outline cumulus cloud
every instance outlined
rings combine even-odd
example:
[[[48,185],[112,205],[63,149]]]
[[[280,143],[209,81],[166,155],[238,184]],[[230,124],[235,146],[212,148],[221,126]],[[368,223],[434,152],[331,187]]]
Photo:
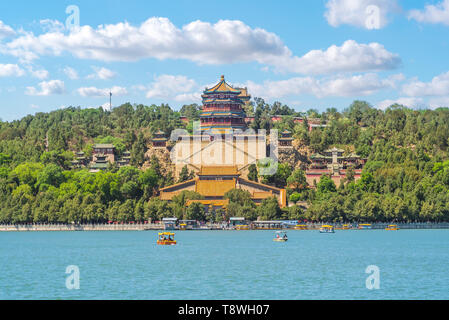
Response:
[[[51,80],[49,81],[45,81],[41,82],[38,84],[40,88],[41,89],[37,89],[34,87],[27,87],[26,90],[25,94],[35,96],[47,96],[55,94],[63,94],[65,91],[65,86],[63,81],[59,80]]]
[[[97,67],[92,67],[92,69],[96,72],[87,76],[88,79],[95,79],[108,80],[114,78],[116,75],[116,73],[106,68],[102,67],[101,68]]]
[[[396,104],[403,105],[410,108],[416,108],[425,107],[425,104],[423,99],[421,98],[407,97],[403,97],[393,100],[389,99],[381,101],[382,102],[377,103],[377,107],[382,110],[386,109],[392,105]]]
[[[344,77],[319,79],[311,77],[298,77],[277,81],[265,81],[262,85],[249,81],[247,85],[252,95],[269,99],[274,99],[291,95],[310,94],[319,98],[330,97],[343,97],[364,96],[373,94],[384,89],[391,89],[395,87],[402,77],[396,75],[383,79],[379,78],[378,74],[372,73],[357,75]]]
[[[11,37],[15,35],[16,33],[11,27],[5,24],[4,23],[4,22],[0,20],[0,39],[7,37]]]
[[[408,15],[408,19],[413,19],[419,22],[438,24],[440,23],[449,26],[449,0],[445,0],[435,5],[426,5],[424,10],[411,10]]]
[[[16,64],[0,64],[0,77],[12,77],[10,76],[19,77],[25,75],[25,71]]]
[[[416,78],[402,86],[402,91],[405,95],[414,97],[421,96],[449,96],[449,71],[434,77],[430,82],[424,82],[420,81]]]
[[[64,24],[57,20],[47,19],[42,19],[44,20],[40,20],[40,24],[43,30],[47,32],[62,32],[66,29],[65,28]]]
[[[136,27],[127,22],[107,25],[101,25],[96,28],[85,26],[77,28],[66,34],[59,32],[48,32],[37,36],[30,32],[24,34],[0,47],[0,51],[18,57],[22,60],[31,60],[43,55],[60,55],[65,52],[69,52],[78,58],[105,61],[136,61],[147,58],[166,59],[184,59],[201,64],[224,64],[256,61],[261,64],[271,66],[279,70],[306,74],[311,73],[328,73],[338,71],[358,71],[362,72],[396,68],[401,61],[397,55],[389,52],[379,43],[359,44],[351,39],[339,47],[334,45],[325,50],[314,50],[301,57],[295,56],[277,35],[260,28],[252,28],[238,20],[221,20],[214,24],[197,20],[178,28],[169,19],[153,17]]]
[[[325,16],[329,24],[334,27],[337,27],[343,24],[351,25],[368,29],[379,29],[385,27],[388,22],[388,14],[393,11],[395,11],[399,8],[396,0],[329,0],[326,4],[327,11],[325,12]]]
[[[320,50],[312,50],[300,58],[295,57],[285,61],[283,68],[293,70],[298,73],[307,74],[325,74],[337,72],[353,72],[374,71],[394,69],[398,67],[401,63],[400,57],[396,54],[391,53],[384,48],[384,46],[378,43],[360,44],[353,40],[347,40],[340,46],[333,45],[324,51]]]
[[[68,66],[63,69],[63,70],[65,74],[66,74],[69,79],[73,80],[77,80],[79,77],[77,71],[71,67]]]
[[[180,75],[168,75],[164,74],[156,77],[153,83],[149,87],[145,97],[150,98],[156,98],[169,100],[182,101],[196,101],[200,100],[199,88],[195,80],[187,78],[186,76]],[[194,90],[198,91],[198,93],[192,91]]]
[[[77,90],[80,95],[86,97],[108,97],[111,92],[114,96],[122,96],[127,94],[128,92],[126,88],[117,86],[115,86],[111,88],[104,88],[102,89],[94,87],[84,87],[80,88]]]
[[[48,71],[44,69],[40,69],[36,70],[31,66],[26,66],[26,67],[28,71],[31,75],[33,77],[42,80],[46,79],[49,77],[49,73]]]

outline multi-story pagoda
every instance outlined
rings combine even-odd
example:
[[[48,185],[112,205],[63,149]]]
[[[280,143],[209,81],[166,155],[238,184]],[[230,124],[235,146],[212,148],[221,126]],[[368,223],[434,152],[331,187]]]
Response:
[[[165,137],[165,133],[162,131],[160,130],[153,134],[152,144],[153,148],[165,148],[167,145],[167,138]]]
[[[226,83],[224,76],[221,76],[221,81],[213,87],[204,91],[202,96],[203,100],[203,106],[201,116],[201,131],[207,134],[226,134],[238,129],[245,130],[246,126],[245,119],[246,116],[243,107],[245,103],[242,99],[243,96],[247,97],[246,93],[242,96],[242,91],[233,87]]]

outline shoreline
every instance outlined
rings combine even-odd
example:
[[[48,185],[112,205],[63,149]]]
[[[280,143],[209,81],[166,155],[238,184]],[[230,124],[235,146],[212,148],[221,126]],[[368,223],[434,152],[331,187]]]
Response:
[[[25,225],[0,225],[0,232],[41,232],[58,231],[56,232],[67,231],[75,232],[88,231],[165,231],[163,224],[116,224],[112,225],[108,224],[82,224],[78,225],[74,224],[41,224],[37,225],[31,224]],[[449,223],[446,222],[442,223],[394,223],[401,229],[412,230],[449,229]],[[227,227],[224,227],[220,224],[215,224],[211,225],[207,225],[197,228],[185,230],[187,231],[230,231],[235,229]],[[300,231],[317,230],[324,224],[334,225],[335,229],[341,231],[346,231],[341,229],[342,224],[332,223],[326,223],[307,223],[307,230],[296,230],[292,228],[283,228],[283,230]],[[372,223],[372,228],[370,229],[361,230],[361,231],[378,230],[383,230],[391,223]],[[249,229],[254,231],[263,230],[281,230],[279,229]],[[360,230],[355,227],[347,230]],[[178,228],[174,231],[180,231]],[[358,225],[355,223],[351,225]]]

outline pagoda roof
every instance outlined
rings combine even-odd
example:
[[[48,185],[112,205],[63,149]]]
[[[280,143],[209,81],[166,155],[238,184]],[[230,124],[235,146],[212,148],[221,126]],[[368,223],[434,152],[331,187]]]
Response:
[[[205,90],[204,93],[216,93],[214,92],[223,93],[235,93],[239,94],[242,92],[239,90],[234,88],[228,84],[227,84],[223,75],[221,76],[221,80],[218,84],[211,88]]]
[[[335,146],[334,148],[326,150],[325,152],[344,152],[344,150],[336,148]]]
[[[326,157],[318,153],[314,154],[309,157],[313,159],[314,158],[326,158]]]
[[[115,148],[113,144],[96,144],[92,147],[95,148]]]

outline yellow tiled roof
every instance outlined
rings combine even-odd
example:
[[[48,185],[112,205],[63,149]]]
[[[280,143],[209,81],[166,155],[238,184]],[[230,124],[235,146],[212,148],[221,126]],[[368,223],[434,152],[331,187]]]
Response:
[[[206,89],[206,92],[216,92],[214,91],[223,92],[231,92],[240,93],[240,90],[238,90],[234,88],[227,84],[224,78],[224,76],[221,76],[221,80],[218,84],[213,87],[209,89]]]
[[[224,180],[220,181],[212,180],[198,180],[196,184],[196,192],[201,194],[203,196],[218,196],[222,197],[227,192],[235,188],[236,181],[234,179],[230,180]]]
[[[199,174],[197,175],[206,175],[210,176],[217,175],[217,176],[224,175],[239,175],[238,171],[237,166],[202,166]]]

